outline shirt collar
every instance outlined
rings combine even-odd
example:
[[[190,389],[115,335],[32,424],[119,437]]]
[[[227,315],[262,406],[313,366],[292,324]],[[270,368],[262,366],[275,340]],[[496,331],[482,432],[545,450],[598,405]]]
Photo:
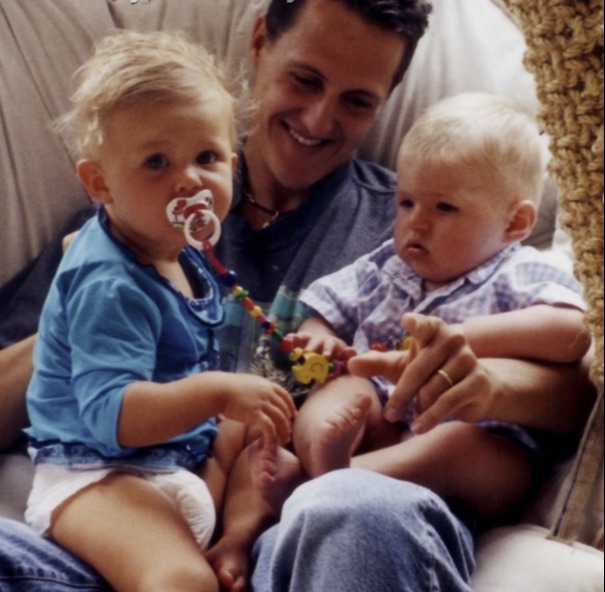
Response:
[[[467,282],[474,285],[483,285],[502,263],[521,248],[521,244],[515,243],[504,248],[495,255],[473,270],[432,292],[441,296],[446,296],[452,293]],[[393,256],[389,258],[384,267],[384,271],[398,288],[406,292],[415,300],[420,300],[424,294],[423,280],[407,265],[403,262],[395,252],[393,242]]]

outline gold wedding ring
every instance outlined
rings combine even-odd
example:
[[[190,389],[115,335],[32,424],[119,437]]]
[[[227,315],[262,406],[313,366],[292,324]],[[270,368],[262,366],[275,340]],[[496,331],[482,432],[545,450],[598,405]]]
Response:
[[[437,372],[448,384],[450,388],[454,386],[454,382],[450,376],[445,370],[441,369],[440,368]]]

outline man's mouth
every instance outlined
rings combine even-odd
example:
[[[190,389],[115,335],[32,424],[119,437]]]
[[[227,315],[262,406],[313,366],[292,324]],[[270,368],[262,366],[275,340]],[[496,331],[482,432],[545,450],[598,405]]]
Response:
[[[298,143],[305,147],[312,148],[318,147],[324,143],[324,140],[318,139],[309,138],[297,132],[288,126],[287,129],[292,138]]]

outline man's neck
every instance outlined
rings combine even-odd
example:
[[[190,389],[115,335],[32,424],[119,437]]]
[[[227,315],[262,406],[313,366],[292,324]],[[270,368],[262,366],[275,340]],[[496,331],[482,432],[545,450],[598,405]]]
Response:
[[[255,149],[253,140],[249,140],[244,148],[245,166],[242,181],[242,197],[239,207],[239,212],[255,230],[264,229],[278,221],[282,216],[295,210],[305,201],[309,192],[307,188],[303,191],[289,188],[280,183],[275,177],[263,159],[260,151]]]

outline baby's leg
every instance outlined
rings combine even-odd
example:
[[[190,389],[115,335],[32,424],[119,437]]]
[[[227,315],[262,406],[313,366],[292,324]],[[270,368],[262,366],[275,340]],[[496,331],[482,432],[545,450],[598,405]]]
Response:
[[[255,541],[268,524],[273,515],[272,509],[255,486],[253,482],[248,452],[244,447],[240,447],[240,452],[228,476],[223,506],[221,534],[216,544],[210,549],[207,556],[217,575],[222,589],[231,592],[242,592],[246,589],[248,578],[248,569],[250,554]]]
[[[250,469],[253,483],[262,497],[272,509],[274,516],[279,517],[282,507],[286,500],[298,486],[308,479],[301,466],[300,459],[289,450],[274,443],[265,443],[261,438],[249,446]]]
[[[212,569],[201,553],[186,522],[170,499],[150,483],[133,476],[122,474],[112,474],[100,482],[81,491],[62,505],[53,515],[51,534],[57,542],[97,569],[117,592],[164,592],[168,590],[218,592],[219,586]]]
[[[205,481],[215,502],[217,521],[220,521],[229,476],[239,456],[246,446],[246,426],[240,422],[224,419],[219,422],[218,426],[219,430],[212,447],[212,457],[206,460],[196,474]]]
[[[348,467],[354,453],[360,445],[365,433],[366,422],[370,414],[375,415],[381,413],[381,407],[374,389],[370,381],[347,375],[328,382],[312,393],[300,410],[295,421],[293,431],[293,445],[304,471],[312,478],[334,470]]]
[[[530,464],[521,449],[509,440],[489,433],[479,426],[455,421],[442,424],[425,434],[413,437],[397,445],[358,456],[352,462],[352,467],[373,470],[394,478],[406,480],[425,486],[446,499],[456,500],[477,516],[495,517],[511,510],[524,501],[532,485],[533,477]]]

